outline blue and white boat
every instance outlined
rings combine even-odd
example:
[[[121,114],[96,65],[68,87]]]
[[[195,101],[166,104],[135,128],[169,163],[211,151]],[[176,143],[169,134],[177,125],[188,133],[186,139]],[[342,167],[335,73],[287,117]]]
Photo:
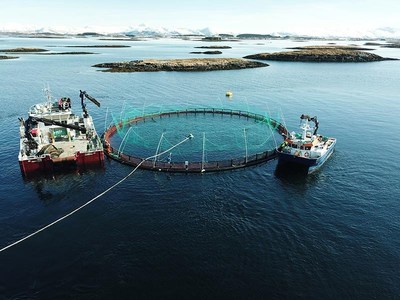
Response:
[[[301,132],[299,133],[292,132],[285,137],[285,141],[277,148],[278,156],[278,164],[292,164],[300,166],[304,166],[307,170],[308,174],[313,173],[321,167],[333,153],[336,143],[336,139],[331,137],[327,137],[317,134],[319,121],[318,123],[317,117],[311,117],[307,115],[301,115],[300,120],[300,126]],[[310,122],[314,122],[315,126],[311,126]]]

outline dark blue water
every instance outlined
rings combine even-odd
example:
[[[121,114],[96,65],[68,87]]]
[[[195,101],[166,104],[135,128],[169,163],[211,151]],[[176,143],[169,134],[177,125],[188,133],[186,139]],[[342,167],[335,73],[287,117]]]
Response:
[[[24,182],[18,167],[18,117],[25,116],[29,107],[43,99],[41,88],[49,82],[54,96],[71,96],[78,101],[79,89],[83,89],[102,102],[101,110],[87,104],[100,133],[111,118],[111,114],[118,115],[124,106],[141,108],[145,105],[163,105],[217,107],[226,106],[225,92],[232,89],[234,105],[249,107],[257,113],[283,114],[289,130],[296,130],[301,113],[317,115],[320,121],[320,133],[338,138],[337,150],[320,171],[307,177],[295,173],[277,172],[275,161],[259,166],[232,172],[197,175],[179,175],[139,171],[110,193],[48,230],[0,254],[0,298],[28,299],[159,298],[300,298],[311,299],[366,298],[400,298],[400,200],[398,151],[400,62],[393,61],[359,64],[327,64],[271,62],[269,67],[260,69],[203,73],[100,73],[90,66],[96,63],[147,58],[193,57],[187,54],[202,42],[159,40],[130,43],[131,48],[111,49],[90,49],[99,54],[82,56],[42,56],[23,53],[18,60],[0,61],[1,86],[0,101],[1,162],[0,209],[0,248],[10,244],[73,210],[100,193],[130,172],[130,167],[106,160],[104,170],[60,175]],[[107,42],[85,39],[67,39],[61,40],[0,38],[1,49],[26,46],[48,47],[53,51],[72,51],[67,45],[103,44]],[[249,41],[229,44],[234,48],[223,52],[226,57],[239,57],[260,52],[276,51],[299,43],[278,41],[268,42]],[[400,58],[399,49],[376,49],[377,54]]]

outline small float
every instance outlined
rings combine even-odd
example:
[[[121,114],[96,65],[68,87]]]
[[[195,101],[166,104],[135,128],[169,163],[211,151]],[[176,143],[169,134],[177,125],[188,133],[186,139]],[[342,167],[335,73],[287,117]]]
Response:
[[[303,166],[307,168],[308,174],[315,172],[322,166],[333,153],[336,143],[336,138],[328,137],[317,134],[318,126],[319,123],[316,117],[312,117],[303,114],[300,118],[300,129],[303,130],[299,133],[292,132],[285,137],[285,141],[277,148],[278,156],[278,164],[293,164]],[[313,126],[310,125],[311,120],[315,125]]]
[[[233,96],[233,92],[231,91],[227,91],[226,93],[226,97],[230,97],[229,98]]]

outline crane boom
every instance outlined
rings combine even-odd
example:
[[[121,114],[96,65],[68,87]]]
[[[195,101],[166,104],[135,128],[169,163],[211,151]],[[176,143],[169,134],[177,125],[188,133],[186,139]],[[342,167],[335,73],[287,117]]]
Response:
[[[42,122],[47,125],[48,124],[60,126],[66,128],[77,130],[83,133],[86,133],[86,128],[82,126],[71,124],[67,124],[54,120],[43,118],[30,116],[30,117],[33,121]]]
[[[88,99],[96,105],[96,106],[100,107],[100,102],[98,101],[93,97],[86,93],[86,91],[84,91],[80,90],[80,95],[82,106],[83,107],[84,105],[83,104],[84,98]]]
[[[300,118],[300,119],[304,120],[305,119],[308,121],[313,121],[315,123],[315,127],[313,135],[317,135],[318,128],[319,126],[319,122],[317,118],[317,116],[311,117],[309,115],[305,115],[303,113]]]

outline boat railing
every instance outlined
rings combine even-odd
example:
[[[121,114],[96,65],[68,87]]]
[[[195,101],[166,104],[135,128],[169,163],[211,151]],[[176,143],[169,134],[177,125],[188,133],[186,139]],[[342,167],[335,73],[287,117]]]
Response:
[[[30,107],[29,111],[29,115],[38,116],[43,116],[52,114],[67,115],[71,114],[71,108],[60,109],[57,102],[51,103],[43,102],[45,103],[42,103],[36,104]]]

